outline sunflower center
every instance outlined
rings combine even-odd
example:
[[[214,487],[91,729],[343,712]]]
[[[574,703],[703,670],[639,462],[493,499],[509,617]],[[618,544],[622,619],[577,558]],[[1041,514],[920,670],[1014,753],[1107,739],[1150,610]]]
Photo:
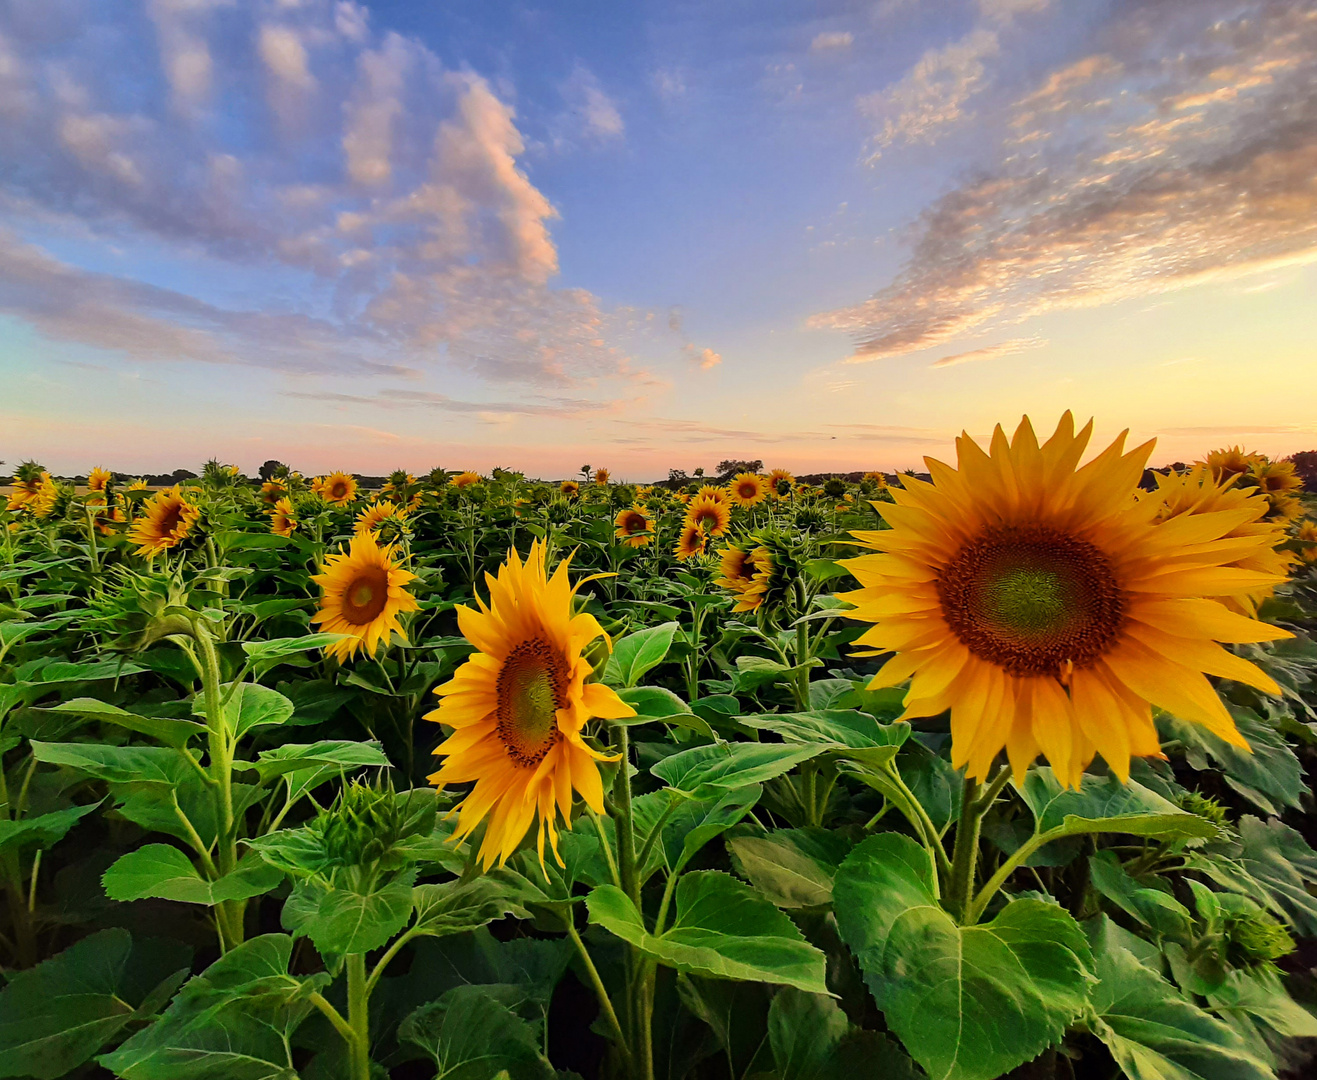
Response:
[[[178,529],[182,515],[183,507],[181,503],[173,503],[166,506],[159,517],[159,530],[162,537],[173,537]]]
[[[497,730],[510,758],[519,766],[533,768],[541,762],[559,738],[555,712],[567,704],[568,673],[563,658],[546,642],[538,637],[524,641],[510,652],[503,664],[497,680]]]
[[[1083,668],[1097,660],[1118,637],[1124,622],[1125,599],[1105,555],[1088,541],[1042,526],[988,528],[965,546],[939,574],[937,588],[944,618],[953,632],[971,652],[1019,677],[1056,675],[1067,662]]]
[[[383,611],[387,604],[389,585],[387,571],[381,567],[370,567],[361,570],[354,576],[344,591],[341,605],[343,618],[352,625],[366,625],[372,623]]]

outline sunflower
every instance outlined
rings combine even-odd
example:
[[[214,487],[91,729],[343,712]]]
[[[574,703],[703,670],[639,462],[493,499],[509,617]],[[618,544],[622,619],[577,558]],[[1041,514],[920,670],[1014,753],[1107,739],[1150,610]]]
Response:
[[[170,489],[160,491],[143,503],[141,515],[132,525],[129,535],[132,542],[138,545],[137,554],[150,557],[175,546],[187,536],[200,517],[200,508],[187,500],[176,485]]]
[[[352,475],[341,472],[335,472],[326,476],[320,483],[318,492],[325,501],[333,505],[341,507],[348,505],[356,497],[358,485],[356,480]]]
[[[1266,494],[1279,494],[1290,495],[1302,489],[1303,484],[1293,463],[1288,461],[1273,461],[1260,457],[1249,468],[1245,478]]]
[[[1301,524],[1296,532],[1295,537],[1300,543],[1313,546],[1305,546],[1300,549],[1300,556],[1305,563],[1317,563],[1317,521],[1307,520]]]
[[[374,657],[380,642],[393,630],[406,640],[398,617],[400,613],[418,610],[418,603],[403,587],[416,576],[394,563],[392,546],[380,546],[373,535],[368,533],[352,538],[348,554],[328,555],[322,574],[311,577],[323,590],[320,608],[310,621],[319,624],[322,631],[350,635],[327,647],[326,652],[344,663],[361,648]]]
[[[101,535],[106,536],[113,534],[116,530],[116,526],[126,520],[123,512],[118,505],[108,506],[103,502],[91,504],[95,507],[93,518],[93,522],[97,530]]]
[[[149,490],[149,486],[143,478],[137,478],[127,485],[126,491],[142,491]]]
[[[1239,445],[1210,452],[1204,462],[1195,462],[1194,465],[1206,465],[1216,480],[1221,481],[1246,473],[1256,464],[1263,460],[1260,454],[1244,451]]]
[[[1138,493],[1140,500],[1154,499],[1161,503],[1155,521],[1164,522],[1185,515],[1218,513],[1228,511],[1248,511],[1247,519],[1227,531],[1222,539],[1238,540],[1244,545],[1241,556],[1222,564],[1283,578],[1295,560],[1293,555],[1279,549],[1287,540],[1285,524],[1267,518],[1270,508],[1269,498],[1254,488],[1239,488],[1237,474],[1218,481],[1206,465],[1200,464],[1182,473],[1159,474],[1155,491]],[[1273,587],[1267,585],[1245,594],[1220,598],[1222,603],[1241,614],[1253,616],[1261,602],[1272,595]]]
[[[677,501],[684,505],[688,505],[690,502],[692,497],[690,493],[685,491],[677,491],[673,494]]]
[[[104,493],[113,477],[111,472],[97,466],[90,471],[87,485],[88,493]]]
[[[287,493],[286,485],[280,481],[276,480],[264,482],[261,487],[260,498],[266,506],[275,506]]]
[[[695,527],[711,536],[720,536],[726,532],[731,518],[731,511],[726,502],[699,495],[688,504],[684,522],[685,527]]]
[[[773,575],[772,553],[763,547],[756,547],[748,551],[736,546],[730,546],[722,551],[720,562],[720,576],[713,583],[727,589],[735,595],[737,602],[732,610],[736,613],[756,610],[763,602],[764,594]]]
[[[476,782],[462,803],[454,841],[467,836],[488,816],[489,822],[479,853],[484,868],[507,862],[538,817],[537,851],[543,863],[545,833],[557,859],[558,815],[569,829],[573,788],[595,813],[603,813],[603,789],[596,762],[607,758],[586,744],[581,731],[591,718],[622,719],[636,713],[601,682],[587,682],[593,665],[582,651],[601,636],[610,649],[612,644],[593,615],[572,612],[576,588],[568,579],[569,557],[548,575],[543,542],[536,540],[524,563],[513,549],[495,577],[489,575],[490,603],[476,599],[479,611],[464,605],[457,607],[459,628],[477,650],[456,672],[452,680],[436,689],[441,705],[426,717],[453,730],[434,752],[445,759],[430,779],[436,786]]]
[[[694,498],[705,498],[712,499],[721,503],[728,503],[728,492],[726,488],[722,486],[708,484],[704,484],[699,489]]]
[[[20,469],[14,476],[12,480],[13,489],[7,501],[7,509],[11,512],[22,510],[35,511],[43,496],[43,492],[48,493],[53,482],[48,472],[39,468],[34,471]]]
[[[289,498],[283,497],[278,500],[270,512],[271,516],[270,528],[272,533],[286,537],[291,536],[298,525],[295,515],[294,508]]]
[[[650,544],[651,537],[646,534],[652,531],[653,524],[644,507],[637,505],[619,511],[614,520],[616,528],[615,537],[628,547],[640,547]]]
[[[559,493],[568,498],[576,498],[579,494],[579,484],[575,481],[567,480],[560,483],[559,488]]]
[[[599,485],[606,485],[609,483],[611,474],[607,468],[602,468],[597,470],[594,476],[594,482]]]
[[[388,500],[371,502],[358,515],[355,521],[354,531],[358,536],[367,533],[375,534],[383,524],[391,520],[400,522],[407,514],[407,508],[398,506]]]
[[[728,483],[727,490],[731,502],[744,508],[749,508],[755,506],[766,498],[768,490],[767,482],[764,478],[752,473],[742,473],[735,476],[733,480]]]
[[[683,525],[678,541],[674,548],[676,558],[683,561],[693,557],[701,556],[705,553],[707,540],[705,533],[696,525]]]
[[[767,480],[767,485],[770,496],[775,500],[788,497],[796,485],[795,477],[788,470],[782,469],[772,469],[768,475]]]
[[[1134,497],[1152,442],[1123,454],[1124,435],[1083,468],[1076,468],[1091,434],[1091,423],[1077,435],[1068,412],[1041,448],[1026,417],[1010,442],[998,426],[987,454],[965,434],[957,440],[959,470],[927,458],[932,483],[904,476],[893,505],[878,506],[891,529],[852,534],[874,552],[844,562],[862,587],[842,597],[857,606],[851,617],[876,624],[857,640],[875,655],[894,652],[870,686],[893,686],[913,677],[904,701],[906,719],[951,711],[952,763],[982,781],[1004,747],[1017,779],[1041,752],[1064,784],[1075,788],[1096,753],[1125,781],[1132,756],[1160,755],[1152,704],[1202,725],[1232,745],[1248,748],[1206,674],[1230,678],[1273,694],[1280,690],[1270,677],[1217,642],[1259,642],[1292,636],[1288,632],[1231,611],[1220,601],[1277,584],[1282,576],[1228,565],[1270,546],[1266,536],[1227,538],[1230,531],[1255,518],[1254,507],[1156,521],[1162,502]]]
[[[464,471],[454,476],[449,480],[449,484],[454,487],[460,489],[467,487],[480,482],[481,478],[478,473],[471,471]]]

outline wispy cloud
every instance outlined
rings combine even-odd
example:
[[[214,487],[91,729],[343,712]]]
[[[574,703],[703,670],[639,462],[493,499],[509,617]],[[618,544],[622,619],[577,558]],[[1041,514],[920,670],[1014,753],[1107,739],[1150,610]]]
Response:
[[[988,346],[943,357],[929,365],[933,368],[941,368],[1013,355],[1046,345],[1046,340],[1037,337],[1011,339]],[[863,357],[860,359],[871,359],[871,357]]]
[[[322,371],[370,363],[443,361],[492,380],[561,387],[616,376],[625,365],[626,353],[610,341],[614,317],[586,290],[557,287],[558,251],[549,229],[558,211],[522,169],[523,140],[513,108],[476,73],[450,70],[417,39],[372,31],[365,7],[354,2],[261,4],[223,0],[138,0],[147,18],[130,18],[120,5],[80,5],[78,17],[62,17],[62,5],[0,8],[0,160],[24,163],[0,176],[0,213],[44,229],[184,260],[204,255],[239,279],[252,270],[304,280],[331,305],[299,321],[268,307],[229,312],[130,280],[83,272],[49,254],[34,237],[9,236],[0,243],[0,306],[52,337],[140,354]],[[622,116],[583,68],[573,83],[584,131],[601,139],[622,135]],[[21,280],[30,269],[45,285]]]
[[[813,39],[810,47],[812,52],[819,53],[849,49],[854,44],[854,34],[849,31],[825,31],[817,34]]]
[[[566,146],[580,141],[597,143],[622,138],[625,133],[625,124],[616,102],[605,92],[596,76],[579,62],[562,86],[562,94],[566,108],[557,121],[555,140],[559,145]]]
[[[1204,2],[1186,6],[1150,2],[1120,6],[1088,55],[1045,75],[1015,106],[996,162],[933,203],[920,217],[912,255],[897,279],[865,303],[815,316],[810,325],[851,332],[860,356],[881,358],[942,345],[972,331],[1013,323],[1050,310],[1079,307],[1317,259],[1317,99],[1317,10],[1278,0]]]

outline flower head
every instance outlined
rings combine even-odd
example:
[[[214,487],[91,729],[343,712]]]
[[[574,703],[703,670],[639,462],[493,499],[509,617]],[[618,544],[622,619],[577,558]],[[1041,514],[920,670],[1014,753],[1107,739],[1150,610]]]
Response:
[[[326,652],[344,663],[362,649],[374,657],[380,643],[393,631],[404,637],[398,615],[418,609],[418,604],[405,587],[416,576],[394,562],[392,546],[380,546],[371,533],[353,537],[348,552],[329,555],[322,573],[311,578],[322,587],[321,605],[311,621],[320,625],[321,631],[348,635],[326,648]]]
[[[149,557],[175,546],[187,537],[200,517],[200,509],[185,498],[177,485],[170,489],[158,492],[143,504],[141,514],[130,529],[129,540],[138,545],[136,553]]]

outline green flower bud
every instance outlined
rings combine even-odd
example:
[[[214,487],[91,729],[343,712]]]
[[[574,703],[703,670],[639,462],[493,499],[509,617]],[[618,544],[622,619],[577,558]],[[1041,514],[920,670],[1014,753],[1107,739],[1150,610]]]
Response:
[[[1233,961],[1241,966],[1254,966],[1271,962],[1293,952],[1296,946],[1286,927],[1271,915],[1261,910],[1253,913],[1229,920],[1227,930]]]
[[[1177,800],[1179,807],[1187,812],[1206,819],[1219,828],[1224,828],[1228,826],[1227,811],[1216,799],[1202,795],[1197,792],[1184,792]]]

